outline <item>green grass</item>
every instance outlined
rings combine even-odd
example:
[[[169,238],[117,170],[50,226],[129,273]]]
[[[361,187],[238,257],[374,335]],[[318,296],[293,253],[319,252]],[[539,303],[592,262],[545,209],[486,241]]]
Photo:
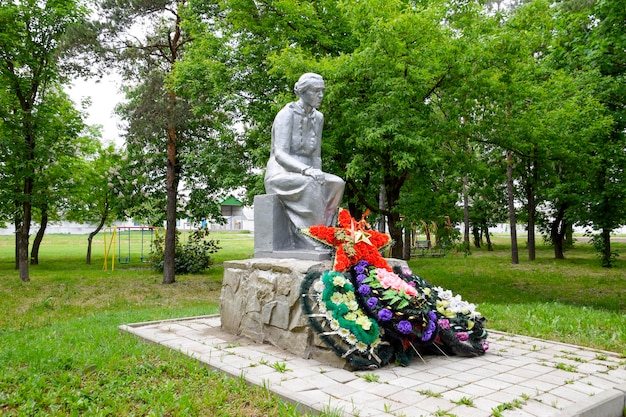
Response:
[[[14,268],[13,236],[0,237],[0,392],[0,414],[9,416],[128,415],[297,416],[296,407],[283,402],[262,387],[249,387],[242,379],[225,377],[202,366],[194,360],[165,348],[144,342],[117,329],[120,324],[217,313],[224,260],[250,258],[253,253],[253,236],[245,233],[213,233],[223,249],[215,254],[216,265],[204,274],[179,276],[175,284],[163,286],[161,275],[153,273],[141,260],[140,245],[131,241],[130,263],[104,269],[104,242],[101,236],[94,240],[92,265],[85,265],[86,236],[46,235],[40,254],[40,264],[31,267],[31,282],[21,282]],[[444,258],[422,258],[409,261],[414,271],[435,284],[451,289],[468,300],[479,304],[479,310],[489,319],[488,328],[583,345],[626,354],[626,262],[618,258],[615,269],[602,269],[589,246],[581,244],[566,254],[567,260],[553,261],[550,248],[540,248],[536,261],[510,265],[507,245],[497,241],[496,252],[477,250],[467,257],[450,253]],[[614,248],[624,253],[626,245],[616,244]],[[334,410],[327,410],[321,416],[335,416]]]
[[[513,266],[510,261],[510,248],[504,238],[497,239],[495,252],[474,249],[468,257],[450,252],[445,258],[418,258],[410,261],[410,265],[417,274],[437,285],[451,289],[467,300],[479,304],[479,309],[489,320],[487,324],[488,328],[613,351],[626,356],[626,262],[620,257],[612,269],[602,268],[591,247],[581,241],[565,254],[566,260],[554,260],[551,247],[539,246],[536,261],[525,260],[527,254],[522,245],[519,264]],[[625,254],[626,243],[613,243],[613,249]]]

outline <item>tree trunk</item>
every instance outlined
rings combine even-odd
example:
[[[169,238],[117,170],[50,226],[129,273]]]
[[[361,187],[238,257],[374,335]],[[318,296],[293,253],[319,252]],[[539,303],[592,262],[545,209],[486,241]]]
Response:
[[[21,221],[19,221],[16,217],[15,224],[15,232],[14,230],[15,238],[15,266],[15,270],[19,270],[19,248],[20,244],[19,237],[21,226]]]
[[[482,229],[483,229],[485,237],[487,244],[487,250],[489,251],[493,251],[493,245],[491,241],[488,227],[486,223],[483,223]]]
[[[567,221],[564,220],[565,208],[560,208],[558,211],[554,220],[551,224],[550,233],[551,240],[554,248],[554,253],[555,259],[565,259],[564,254],[564,243],[566,231],[568,227]]]
[[[403,251],[403,255],[402,259],[407,260],[409,260],[411,256],[410,254],[411,246],[410,248],[411,236],[411,229],[408,227],[404,227],[404,240]]]
[[[388,220],[389,233],[394,243],[392,247],[392,258],[402,259],[404,253],[403,246],[403,233],[402,228],[400,225],[400,219],[399,215],[395,213],[391,213]]]
[[[381,212],[384,212],[386,208],[386,190],[384,184],[380,186],[379,199],[379,208]],[[386,217],[383,215],[378,223],[378,231],[382,233],[387,233],[385,221]]]
[[[469,204],[469,200],[467,188],[467,175],[464,175],[462,182],[463,201],[464,211],[464,225],[463,244],[465,252],[470,250],[470,227]]]
[[[603,267],[608,267],[609,269],[612,265],[611,251],[611,247],[610,234],[611,230],[607,228],[603,228],[601,233],[604,244],[604,249],[602,263]]]
[[[570,223],[568,223],[568,226],[566,232],[565,238],[565,242],[568,248],[574,247],[573,246],[574,242],[573,233],[573,225]]]
[[[38,255],[41,243],[44,237],[47,226],[48,220],[48,214],[47,207],[44,206],[42,209],[41,218],[41,222],[40,227],[35,237],[31,251],[30,262],[31,265],[38,265]]]
[[[474,244],[475,248],[481,248],[481,241],[482,239],[480,235],[480,230],[478,225],[473,223],[472,228],[472,233],[474,240]]]
[[[392,247],[392,258],[402,259],[404,253],[403,230],[399,213],[394,210],[400,197],[400,190],[404,181],[405,180],[395,177],[387,177],[384,182],[386,195],[386,199],[385,203],[386,209],[389,233],[394,243]],[[409,246],[409,241],[405,243]]]
[[[170,284],[175,282],[175,257],[176,235],[177,203],[177,193],[179,169],[177,158],[177,133],[175,121],[171,120],[168,129],[167,158],[166,191],[167,198],[166,209],[166,235],[165,239],[163,281],[164,284]],[[169,91],[169,104],[173,110],[176,98],[174,91]]]
[[[506,171],[507,181],[508,205],[510,230],[511,246],[511,260],[512,264],[519,264],[519,254],[517,242],[516,221],[516,217],[514,201],[513,169],[512,151],[507,151],[506,158],[507,167]]]
[[[108,199],[105,200],[104,209],[100,221],[96,229],[89,234],[88,239],[88,245],[86,259],[86,264],[91,265],[92,244],[93,238],[97,235],[104,225],[108,216],[109,206]]]
[[[534,261],[536,258],[536,238],[535,233],[536,213],[535,184],[537,184],[537,169],[534,161],[529,163],[528,169],[531,173],[530,178],[527,183],[526,188],[527,207],[528,215],[528,229],[527,233],[528,245],[528,255],[529,261]]]
[[[29,272],[29,243],[30,225],[32,217],[32,210],[31,199],[33,191],[33,187],[34,181],[32,176],[28,176],[24,181],[23,197],[24,201],[21,206],[22,216],[20,228],[17,233],[18,253],[18,266],[20,279],[25,282],[30,281]],[[30,148],[28,154],[28,162],[33,159],[32,153],[32,148]]]

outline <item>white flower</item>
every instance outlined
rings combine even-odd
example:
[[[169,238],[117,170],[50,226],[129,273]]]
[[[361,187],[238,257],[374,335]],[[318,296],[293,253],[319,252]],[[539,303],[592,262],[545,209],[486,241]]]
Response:
[[[470,318],[476,320],[482,317],[482,314],[480,312],[473,310],[471,310],[469,314]]]
[[[435,289],[438,293],[439,298],[442,300],[452,300],[453,298],[453,294],[451,290],[444,290],[440,287],[435,288]]]
[[[363,342],[360,342],[356,343],[356,345],[357,348],[360,352],[365,353],[367,349],[368,346],[364,343]]]
[[[338,330],[340,326],[338,320],[334,319],[331,319],[329,323],[330,326],[333,331],[337,331]]]
[[[350,333],[345,340],[349,343],[349,344],[354,345],[358,343],[358,340],[354,334]]]
[[[349,330],[345,328],[340,328],[338,331],[338,333],[342,338],[347,339],[350,335],[351,334]]]
[[[319,280],[317,280],[314,285],[313,287],[316,292],[320,293],[324,291],[325,287],[323,281]]]

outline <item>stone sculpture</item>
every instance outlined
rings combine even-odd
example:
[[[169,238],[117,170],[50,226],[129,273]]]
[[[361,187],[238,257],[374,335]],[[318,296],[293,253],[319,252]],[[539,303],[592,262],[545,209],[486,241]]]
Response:
[[[270,158],[267,165],[264,184],[267,194],[277,196],[290,223],[287,230],[282,231],[283,248],[290,250],[326,250],[324,247],[298,233],[298,229],[307,228],[316,224],[331,225],[342,198],[345,182],[337,176],[322,171],[321,160],[321,144],[323,124],[323,114],[317,110],[322,101],[325,85],[321,76],[313,73],[304,73],[295,85],[294,90],[299,99],[286,105],[276,116],[272,128],[272,137]]]

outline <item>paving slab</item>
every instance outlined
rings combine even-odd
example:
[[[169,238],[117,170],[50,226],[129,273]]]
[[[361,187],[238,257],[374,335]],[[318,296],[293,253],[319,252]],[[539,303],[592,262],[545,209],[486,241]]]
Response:
[[[626,359],[614,353],[490,330],[490,348],[484,356],[475,358],[424,356],[423,360],[416,358],[406,367],[391,365],[375,370],[353,372],[328,366],[318,362],[297,357],[279,348],[224,332],[218,315],[122,325],[121,329],[146,340],[177,350],[194,358],[214,369],[238,378],[242,376],[248,383],[267,387],[283,399],[297,405],[299,411],[317,413],[330,410],[337,415],[351,417],[433,417],[437,416],[460,417],[522,416],[527,417],[623,417],[626,409]]]

